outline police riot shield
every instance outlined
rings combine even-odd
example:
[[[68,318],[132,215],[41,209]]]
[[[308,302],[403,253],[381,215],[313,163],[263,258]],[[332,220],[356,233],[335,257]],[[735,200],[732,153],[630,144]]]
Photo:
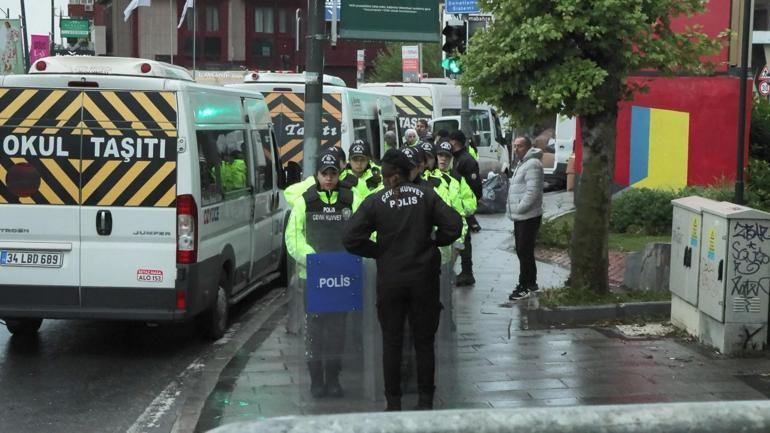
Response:
[[[349,209],[321,208],[318,212],[305,211],[303,224],[289,224],[293,232],[286,238],[294,244],[286,247],[294,260],[294,286],[290,290],[294,297],[297,334],[303,344],[296,346],[295,362],[290,366],[298,391],[298,402],[305,414],[320,414],[338,412],[344,407],[348,411],[373,410],[377,408],[367,396],[365,386],[374,386],[366,378],[364,355],[364,346],[372,337],[372,330],[364,330],[364,297],[365,273],[364,259],[346,252],[341,244],[345,225],[351,214]],[[367,377],[374,377],[370,370]]]

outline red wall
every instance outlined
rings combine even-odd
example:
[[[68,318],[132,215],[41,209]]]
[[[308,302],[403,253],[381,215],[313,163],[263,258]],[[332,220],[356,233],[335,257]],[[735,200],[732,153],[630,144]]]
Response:
[[[689,124],[688,185],[711,185],[723,178],[734,182],[736,166],[739,82],[738,77],[720,76],[718,77],[680,77],[666,78],[634,77],[628,80],[632,83],[644,82],[651,88],[649,93],[636,95],[633,101],[620,102],[617,124],[615,173],[614,182],[625,187],[629,181],[630,128],[631,106],[638,106],[686,112],[690,113]],[[750,119],[746,121],[746,154],[748,147],[748,130]],[[747,98],[747,112],[750,113],[751,99]],[[748,95],[751,95],[752,82],[748,82]]]
[[[703,27],[699,30],[713,38],[720,33],[730,28],[731,0],[710,0],[705,13],[692,17],[683,16],[672,20],[671,27],[673,31],[682,31],[688,26],[699,25]],[[727,68],[727,63],[729,52],[727,45],[725,45],[719,54],[710,58],[710,60],[720,64],[719,71],[725,71]]]

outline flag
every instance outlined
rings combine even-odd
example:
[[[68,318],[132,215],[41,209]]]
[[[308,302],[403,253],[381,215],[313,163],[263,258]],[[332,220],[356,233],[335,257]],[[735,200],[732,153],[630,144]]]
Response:
[[[178,24],[178,28],[182,28],[181,27],[185,19],[186,15],[188,9],[193,7],[194,0],[186,0],[186,2],[183,8],[182,14],[180,20]]]
[[[132,0],[125,9],[124,12],[124,23],[128,20],[133,10],[140,6],[147,6],[147,7],[151,6],[151,0]]]

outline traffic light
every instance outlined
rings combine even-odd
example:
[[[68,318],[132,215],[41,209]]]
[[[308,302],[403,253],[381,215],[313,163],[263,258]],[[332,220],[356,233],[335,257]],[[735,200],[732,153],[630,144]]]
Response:
[[[463,21],[462,22],[446,23],[445,27],[442,32],[445,41],[442,47],[444,53],[444,58],[441,64],[442,68],[451,74],[459,75],[462,71],[459,61],[459,54],[464,54],[466,50],[467,36],[467,23]]]
[[[445,42],[442,47],[442,50],[447,53],[447,57],[454,57],[457,53],[464,54],[466,50],[467,34],[467,23],[463,21],[464,22],[454,23],[447,23],[441,34],[445,37]]]
[[[441,64],[442,68],[452,74],[458,74],[461,72],[461,68],[458,58],[448,57],[443,60]]]

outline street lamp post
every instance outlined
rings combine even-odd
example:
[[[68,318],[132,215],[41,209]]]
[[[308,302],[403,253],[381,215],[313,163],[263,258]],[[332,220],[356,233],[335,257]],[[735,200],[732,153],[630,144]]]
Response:
[[[745,136],[747,112],[746,108],[748,75],[749,71],[749,64],[748,60],[751,41],[751,24],[752,0],[744,0],[744,7],[741,52],[740,79],[738,116],[737,151],[736,181],[735,183],[734,202],[737,204],[744,204],[744,169],[745,161],[744,157],[745,149]]]

